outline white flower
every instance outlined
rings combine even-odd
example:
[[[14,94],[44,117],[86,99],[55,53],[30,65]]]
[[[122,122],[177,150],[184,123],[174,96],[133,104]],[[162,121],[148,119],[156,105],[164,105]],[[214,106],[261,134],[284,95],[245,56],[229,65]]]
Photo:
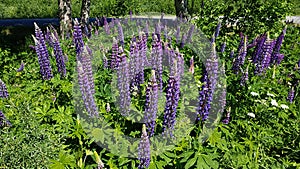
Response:
[[[249,93],[253,96],[259,96],[259,94],[255,92],[254,92]]]
[[[275,95],[268,92],[267,94],[268,96],[275,97]]]
[[[271,101],[271,105],[276,106],[278,106],[278,102],[277,104],[276,100],[272,99]]]
[[[253,118],[255,118],[255,114],[253,113],[248,113],[247,115]]]
[[[287,105],[281,104],[280,107],[284,109],[288,109],[289,107]]]

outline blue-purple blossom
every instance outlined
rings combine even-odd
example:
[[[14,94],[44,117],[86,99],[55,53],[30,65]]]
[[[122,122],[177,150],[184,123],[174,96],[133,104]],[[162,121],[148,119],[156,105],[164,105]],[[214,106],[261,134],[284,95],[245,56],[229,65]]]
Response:
[[[273,63],[277,61],[278,54],[280,54],[280,50],[284,37],[286,33],[286,26],[284,29],[277,39],[273,50],[272,54],[271,58],[272,57],[271,63]]]
[[[0,127],[8,126],[11,127],[12,125],[6,118],[3,112],[0,110]]]
[[[155,32],[154,32],[160,42],[161,39],[161,31],[162,27],[161,29],[161,24],[162,23],[158,22],[155,27]]]
[[[44,38],[44,36],[41,30],[37,25],[38,24],[34,23],[35,27],[35,38],[33,35],[33,38],[35,42],[35,50],[37,54],[40,67],[40,72],[44,80],[49,80],[53,77],[52,70],[50,63],[50,59],[49,55]]]
[[[211,99],[212,101],[211,94],[210,83],[208,78],[208,74],[204,66],[203,68],[201,82],[202,84],[201,89],[199,92],[198,105],[197,110],[198,118],[197,116],[197,121],[205,121],[208,117],[210,109],[211,108],[210,105]]]
[[[240,83],[241,86],[245,86],[245,85],[249,78],[248,75],[248,66],[244,72],[243,70],[242,77]]]
[[[254,40],[249,44],[247,46],[248,49],[250,49],[256,46],[257,45],[257,41],[258,37],[254,38],[256,39],[252,39]]]
[[[195,25],[191,25],[191,28],[190,26],[187,36],[186,44],[187,42],[187,44],[191,42],[193,34],[195,27]]]
[[[182,34],[182,36],[180,44],[180,48],[183,48],[186,43],[187,38],[186,34]]]
[[[161,91],[163,86],[162,83],[162,72],[163,74],[162,59],[163,51],[162,47],[162,43],[155,34],[154,36],[152,45],[151,56],[151,61],[152,69],[156,71],[156,74],[158,78],[158,81],[160,88]]]
[[[243,43],[242,47],[240,42],[240,44],[238,52],[239,52],[238,56],[235,59],[233,63],[233,67],[232,68],[234,73],[237,74],[238,74],[241,67],[244,63],[245,62],[245,58],[247,54],[247,36],[243,36],[242,41],[243,39],[243,41],[242,45]]]
[[[210,83],[211,83],[210,86],[212,91],[214,91],[215,87],[217,83],[218,73],[218,61],[216,51],[216,45],[217,44],[213,43],[211,45],[211,53],[209,57],[207,59],[205,63],[205,67],[208,74]]]
[[[66,75],[66,67],[64,57],[59,41],[55,36],[54,34],[51,34],[53,40],[54,56],[55,54],[56,63],[58,70],[59,74],[60,72],[61,77],[65,77]]]
[[[261,59],[261,61],[256,64],[255,73],[256,74],[260,74],[266,71],[266,70],[270,65],[271,61],[271,57],[272,53],[275,43],[275,41],[273,40],[268,40],[270,39],[266,40],[262,48]]]
[[[76,53],[76,55],[77,57],[81,55],[81,53],[83,50],[84,45],[82,33],[81,27],[78,21],[76,20],[78,19],[75,19],[73,29],[74,29],[73,34],[73,41],[75,45]]]
[[[173,137],[173,131],[175,126],[177,109],[180,96],[180,87],[179,83],[180,83],[178,76],[176,74],[171,76],[170,75],[168,82],[166,92],[166,103],[164,113],[163,130],[163,134],[168,137]]]
[[[119,53],[119,48],[118,43],[116,39],[113,39],[112,50],[110,62],[110,68],[113,70],[117,68],[119,64],[119,61],[118,56],[120,52]]]
[[[225,50],[226,46],[226,42],[222,43],[222,45],[220,51],[222,54]]]
[[[118,89],[120,94],[119,99],[120,111],[121,115],[126,116],[129,114],[130,110],[131,99],[130,94],[130,82],[129,69],[129,65],[127,61],[127,58],[125,53],[122,53],[120,56],[121,61],[118,68],[117,69],[117,75]]]
[[[147,87],[146,92],[145,109],[145,113],[144,120],[145,120],[148,133],[149,137],[153,136],[156,124],[156,120],[158,105],[158,85],[156,81],[156,79],[155,70],[152,70],[152,74],[151,79]]]
[[[147,133],[145,124],[143,124],[141,139],[138,146],[138,159],[140,162],[138,167],[139,169],[148,168],[150,163],[151,158],[150,145],[150,141],[148,136]]]
[[[9,96],[9,92],[8,94],[7,88],[4,82],[0,79],[0,98],[8,98]]]
[[[94,78],[93,79],[92,63],[91,58],[92,56],[90,52],[88,47],[86,46],[83,51],[81,57],[80,55],[80,60],[83,66],[83,67],[88,79],[88,83],[90,87],[91,93],[93,94],[95,93]]]
[[[252,61],[253,63],[257,63],[257,62],[261,61],[262,57],[261,59],[261,52],[262,54],[264,44],[267,38],[267,36],[268,35],[265,34],[261,35],[261,36],[257,38],[257,44],[254,52],[252,56]]]
[[[289,91],[287,98],[287,101],[291,103],[294,101],[295,93],[294,87],[292,87]]]
[[[123,29],[121,24],[119,20],[115,20],[117,21],[118,33],[118,39],[122,47],[124,44],[124,38]]]
[[[22,61],[20,66],[17,70],[17,72],[20,72],[24,70],[24,66],[25,66],[23,61]]]
[[[216,28],[214,36],[215,36],[215,40],[219,35],[219,34],[221,26],[221,22],[219,22]]]
[[[91,117],[96,117],[99,115],[97,107],[92,90],[91,89],[91,82],[89,81],[88,74],[86,71],[87,70],[81,62],[79,59],[77,62],[77,64],[78,82],[81,93],[82,98],[87,112]]]

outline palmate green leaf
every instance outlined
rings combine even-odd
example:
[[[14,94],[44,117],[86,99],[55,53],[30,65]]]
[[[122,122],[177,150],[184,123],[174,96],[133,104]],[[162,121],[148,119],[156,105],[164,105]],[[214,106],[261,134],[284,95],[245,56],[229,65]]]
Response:
[[[187,161],[194,153],[193,151],[189,151],[185,152],[181,155],[181,157],[185,157],[181,160],[179,161],[182,163],[183,163]]]
[[[194,156],[192,159],[188,160],[184,168],[187,169],[191,168],[193,165],[194,167],[194,165],[196,162],[198,158],[196,157],[198,156]]]
[[[169,163],[173,160],[171,159],[164,154],[162,154],[158,156],[160,157],[166,161],[168,163]]]

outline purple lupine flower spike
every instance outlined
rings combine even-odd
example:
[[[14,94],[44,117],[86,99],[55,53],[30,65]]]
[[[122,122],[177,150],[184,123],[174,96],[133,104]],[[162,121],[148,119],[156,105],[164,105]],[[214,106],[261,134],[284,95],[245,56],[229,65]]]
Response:
[[[241,86],[245,86],[245,85],[249,78],[248,75],[248,66],[245,71],[243,71],[242,77],[240,83]]]
[[[155,29],[155,34],[157,37],[160,42],[161,36],[161,31],[162,27],[161,29],[161,23],[160,22],[156,24]]]
[[[206,70],[204,66],[203,69],[202,73],[201,82],[204,84],[201,86],[201,90],[199,92],[198,105],[197,110],[198,118],[197,116],[197,121],[205,121],[208,117],[209,112],[210,108],[210,104],[208,103],[209,91],[209,84],[208,75]]]
[[[187,36],[184,34],[183,33],[180,44],[180,48],[183,48],[186,43]]]
[[[243,43],[242,47],[240,42],[239,51],[237,52],[239,52],[238,56],[235,59],[233,63],[233,67],[232,68],[234,73],[237,74],[238,74],[241,67],[244,63],[245,62],[245,58],[247,54],[247,36],[245,36],[242,38],[243,42],[242,45]]]
[[[75,45],[76,52],[76,56],[78,60],[80,58],[78,58],[81,54],[81,53],[83,50],[84,45],[82,32],[81,27],[78,21],[76,20],[78,19],[75,19],[74,24],[73,30],[74,28],[73,35],[73,41]]]
[[[89,80],[87,70],[83,64],[78,59],[77,64],[78,82],[80,89],[83,101],[84,102],[87,113],[92,117],[97,117],[99,114],[97,106],[95,101],[94,96],[91,89],[91,83]]]
[[[117,20],[118,32],[118,39],[121,45],[123,46],[124,44],[124,38],[123,29],[121,24],[119,20]]]
[[[212,46],[211,50],[211,54],[209,58],[207,58],[205,65],[207,73],[208,73],[210,80],[209,78],[210,83],[210,87],[213,92],[217,83],[218,69],[218,61],[216,53],[216,44],[214,43],[210,46]]]
[[[90,87],[91,93],[94,94],[95,92],[94,80],[93,76],[92,67],[92,63],[91,58],[92,56],[89,50],[88,46],[84,46],[86,47],[84,48],[81,56],[81,62],[83,66],[83,67],[88,79],[88,83]]]
[[[168,137],[173,137],[173,131],[175,126],[176,120],[176,116],[178,104],[180,96],[180,76],[178,75],[176,70],[171,72],[170,71],[170,76],[169,78],[167,87],[166,92],[166,104],[164,112],[163,131],[163,135],[167,136]],[[178,61],[174,60],[174,65],[176,69],[177,66],[177,62]]]
[[[280,50],[284,37],[285,36],[287,27],[284,28],[284,29],[277,39],[274,47],[273,52],[271,57],[272,57],[271,63],[273,63],[277,61],[278,54],[280,54]]]
[[[129,65],[127,61],[126,54],[124,53],[123,52],[120,56],[121,60],[119,66],[117,70],[118,83],[118,87],[120,95],[119,98],[120,112],[122,116],[126,116],[129,115],[131,102],[130,89],[130,79],[131,79],[129,75]]]
[[[110,62],[110,68],[113,70],[117,68],[119,63],[118,62],[118,58],[117,60],[119,52],[119,48],[117,40],[114,38],[113,41],[112,48],[112,52]]]
[[[294,87],[292,87],[289,91],[287,99],[288,102],[292,103],[294,101],[295,93]]]
[[[255,63],[259,62],[262,58],[261,57],[261,52],[262,54],[264,44],[267,38],[266,32],[265,34],[261,35],[257,40],[257,44],[254,52],[252,56],[252,62]]]
[[[271,63],[272,52],[275,44],[277,42],[274,40],[272,40],[268,38],[267,39],[263,47],[262,55],[262,59],[260,65],[260,66],[257,72],[259,74],[265,72],[267,68],[268,68]],[[267,37],[269,37],[268,35]]]
[[[195,25],[191,25],[191,26],[188,32],[187,37],[186,44],[187,42],[187,44],[191,42],[193,33],[195,28]]]
[[[34,23],[35,27],[35,38],[33,35],[33,38],[35,42],[35,49],[38,56],[38,60],[40,67],[40,72],[44,80],[49,80],[53,77],[52,70],[50,63],[50,59],[46,45],[44,38],[44,36],[41,30],[37,25],[38,24]]]
[[[0,110],[0,127],[2,127],[6,126],[11,127],[12,125],[6,118],[3,112]]]
[[[214,36],[215,36],[215,38],[216,40],[219,35],[220,30],[221,26],[221,22],[219,22],[216,29]]]
[[[9,92],[8,94],[7,88],[4,82],[0,79],[0,98],[8,98],[9,96]]]
[[[24,70],[24,66],[25,66],[23,61],[22,61],[20,66],[17,70],[17,72],[20,72]]]
[[[151,158],[150,145],[150,141],[148,136],[147,133],[145,124],[143,124],[141,139],[138,148],[138,158],[140,162],[139,166],[138,167],[139,169],[148,168],[150,163]]]
[[[66,75],[66,70],[65,59],[60,45],[59,41],[54,34],[51,34],[53,41],[54,54],[55,54],[56,63],[58,70],[59,74],[60,72],[61,77],[65,77]]]
[[[146,92],[145,110],[145,114],[144,119],[146,123],[146,125],[149,137],[153,136],[156,124],[156,120],[158,105],[158,85],[156,81],[155,69],[150,72],[152,73],[151,80],[147,87]]]
[[[225,50],[226,46],[226,42],[222,43],[222,44],[220,52],[223,53]]]

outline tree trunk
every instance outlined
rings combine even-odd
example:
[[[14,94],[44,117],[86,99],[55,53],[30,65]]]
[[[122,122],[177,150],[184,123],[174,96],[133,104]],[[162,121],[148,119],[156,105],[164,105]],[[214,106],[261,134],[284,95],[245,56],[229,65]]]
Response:
[[[90,4],[90,0],[82,0],[81,15],[81,24],[82,28],[85,28],[86,25],[87,27],[89,20]]]
[[[186,19],[188,18],[188,9],[187,9],[188,7],[187,0],[175,0],[175,4],[176,16],[181,18]]]
[[[58,0],[59,9],[60,27],[60,34],[63,40],[65,36],[70,36],[71,31],[72,27],[72,17],[71,4],[71,0]]]

